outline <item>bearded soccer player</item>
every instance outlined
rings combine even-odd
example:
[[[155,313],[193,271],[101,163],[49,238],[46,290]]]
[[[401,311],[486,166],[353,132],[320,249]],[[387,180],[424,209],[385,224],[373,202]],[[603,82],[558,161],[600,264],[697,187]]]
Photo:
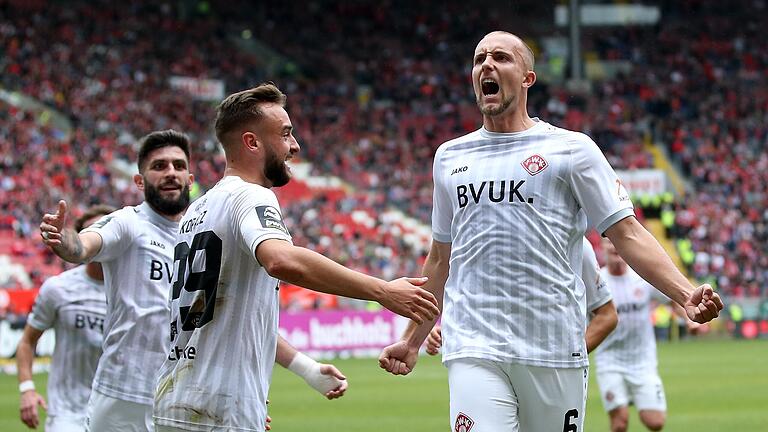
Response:
[[[102,269],[99,263],[92,262],[66,271],[45,281],[38,294],[17,349],[16,358],[18,369],[19,388],[21,393],[20,414],[22,422],[30,428],[37,428],[39,423],[38,404],[47,410],[46,432],[84,431],[87,405],[98,360],[102,353],[103,327],[106,308]],[[44,331],[51,328],[55,329],[55,346],[48,381],[48,405],[41,395],[36,392],[32,379],[32,369],[36,346]],[[115,210],[107,205],[92,206],[75,222],[75,230],[79,231],[97,221],[101,217],[111,213]]]
[[[172,285],[170,334],[172,340],[167,358],[161,368],[155,395],[154,416],[158,431],[263,431],[266,425],[266,400],[277,348],[278,298],[278,279],[321,292],[377,301],[394,312],[421,322],[434,319],[438,311],[435,297],[417,286],[426,282],[421,278],[403,278],[388,282],[350,270],[308,249],[294,246],[283,222],[279,204],[271,188],[285,185],[292,178],[288,162],[299,150],[285,106],[285,96],[274,84],[263,85],[230,95],[218,106],[215,124],[216,135],[225,150],[227,165],[223,179],[192,205],[182,220],[174,249],[177,271]]]
[[[527,115],[527,91],[536,81],[533,52],[518,36],[500,31],[487,34],[475,47],[471,79],[484,124],[479,130],[440,145],[433,163],[434,194],[432,220],[433,242],[422,273],[430,279],[424,286],[445,302],[442,324],[445,337],[443,360],[449,375],[451,428],[472,427],[472,432],[582,430],[588,367],[584,330],[585,304],[584,287],[577,274],[582,258],[582,236],[589,225],[611,239],[622,257],[640,275],[684,308],[690,318],[701,323],[715,318],[724,305],[708,284],[696,288],[679,272],[657,241],[636,221],[629,196],[596,144],[586,135],[562,129]],[[393,374],[407,374],[415,367],[419,349],[434,323],[410,323],[400,341],[384,349],[380,357],[380,366]]]
[[[78,234],[70,228],[66,228],[67,204],[61,200],[57,213],[44,215],[41,227],[44,242],[61,258],[70,262],[100,262],[104,270],[105,290],[108,304],[104,330],[103,354],[99,361],[88,406],[88,428],[94,432],[152,431],[151,417],[155,374],[160,367],[166,352],[167,336],[168,302],[168,288],[173,267],[173,249],[181,215],[189,204],[189,188],[194,178],[189,171],[189,140],[184,134],[171,130],[151,132],[142,139],[138,156],[138,172],[133,179],[136,185],[144,194],[145,201],[137,206],[128,206],[104,217]]]

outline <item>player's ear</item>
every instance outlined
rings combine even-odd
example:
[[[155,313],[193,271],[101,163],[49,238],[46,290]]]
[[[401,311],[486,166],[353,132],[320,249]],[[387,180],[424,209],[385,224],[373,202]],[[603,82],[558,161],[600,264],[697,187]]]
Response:
[[[247,151],[252,152],[258,149],[261,145],[259,140],[255,133],[248,131],[243,133],[241,137],[242,143],[244,147]]]
[[[522,85],[525,88],[529,88],[533,86],[536,81],[536,74],[533,70],[529,70],[525,73]]]
[[[144,189],[144,180],[143,176],[139,173],[140,174],[136,174],[133,176],[133,180],[139,190],[143,191]]]

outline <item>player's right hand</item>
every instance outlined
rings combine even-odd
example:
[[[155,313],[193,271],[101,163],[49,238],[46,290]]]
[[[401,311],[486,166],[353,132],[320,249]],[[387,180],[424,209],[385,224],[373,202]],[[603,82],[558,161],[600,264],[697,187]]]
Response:
[[[44,214],[42,223],[40,225],[41,236],[45,244],[50,247],[61,245],[62,232],[64,228],[67,216],[67,212],[68,208],[67,203],[63,200],[59,200],[57,211],[55,214]]]
[[[34,390],[29,390],[21,394],[20,409],[20,417],[22,422],[30,428],[36,429],[39,424],[39,418],[37,406],[40,405],[43,409],[47,410],[47,406],[43,397]]]
[[[379,364],[381,368],[395,375],[406,375],[411,372],[414,368],[418,359],[418,349],[413,349],[408,345],[406,341],[400,341],[384,348],[379,358]]]
[[[438,354],[442,344],[441,327],[440,325],[435,325],[428,335],[426,352],[430,355],[434,355]]]
[[[440,313],[437,301],[433,294],[419,287],[423,285],[427,282],[428,278],[424,277],[418,278],[408,278],[404,277],[386,283],[383,295],[379,302],[389,310],[412,320],[419,324],[428,321],[434,320]]]

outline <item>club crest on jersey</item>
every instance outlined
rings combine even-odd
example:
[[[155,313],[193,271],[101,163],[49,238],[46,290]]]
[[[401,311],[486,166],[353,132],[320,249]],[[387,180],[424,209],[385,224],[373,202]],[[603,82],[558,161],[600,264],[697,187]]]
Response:
[[[470,417],[463,413],[459,412],[456,418],[454,432],[470,432],[475,423]]]
[[[521,164],[528,173],[533,176],[539,173],[548,167],[548,164],[546,160],[538,154],[534,154],[522,162]]]

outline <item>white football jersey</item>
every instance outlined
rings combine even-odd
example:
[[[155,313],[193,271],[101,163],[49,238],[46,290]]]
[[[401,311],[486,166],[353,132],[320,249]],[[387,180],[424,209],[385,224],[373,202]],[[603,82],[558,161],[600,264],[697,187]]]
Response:
[[[581,277],[586,287],[586,302],[588,315],[596,309],[612,300],[610,291],[600,273],[600,268],[594,251],[589,241],[585,237],[583,240],[583,257]]]
[[[583,259],[582,238],[588,224],[602,232],[618,221],[633,214],[631,200],[596,144],[584,134],[564,130],[535,119],[536,125],[525,131],[513,133],[491,133],[484,128],[443,144],[436,152],[433,169],[434,189],[432,224],[434,240],[451,244],[450,271],[445,287],[443,322],[445,335],[444,360],[469,357],[547,367],[584,367],[588,362],[584,338],[586,309],[584,284],[579,276]]]
[[[170,327],[171,343],[160,371],[155,396],[154,417],[157,424],[197,431],[264,431],[267,411],[266,401],[276,353],[278,322],[278,280],[270,276],[255,258],[255,250],[261,242],[269,239],[292,240],[284,225],[276,196],[270,189],[230,176],[225,178],[190,206],[180,224],[175,251],[174,267],[178,269],[172,285]]]
[[[47,412],[49,416],[78,417],[85,417],[93,379],[102,350],[104,319],[106,311],[106,301],[102,282],[91,278],[85,273],[85,266],[80,266],[48,279],[43,283],[27,322],[32,327],[41,331],[53,328],[55,332],[55,347],[52,359],[48,381],[48,407]]]
[[[99,233],[103,242],[102,248],[92,260],[102,263],[107,301],[107,309],[103,350],[92,388],[103,394],[118,399],[148,405],[152,405],[156,372],[162,363],[168,339],[166,329],[168,317],[168,289],[172,275],[174,237],[179,224],[165,218],[156,212],[145,202],[138,206],[128,206],[102,218],[83,231]]]
[[[656,370],[657,364],[655,337],[651,320],[650,301],[652,297],[668,303],[669,299],[639,276],[634,270],[627,266],[627,271],[624,275],[618,276],[611,275],[606,266],[601,270],[601,274],[613,296],[619,317],[617,328],[595,349],[595,360],[598,371],[602,373],[613,371],[635,373],[651,370]]]

